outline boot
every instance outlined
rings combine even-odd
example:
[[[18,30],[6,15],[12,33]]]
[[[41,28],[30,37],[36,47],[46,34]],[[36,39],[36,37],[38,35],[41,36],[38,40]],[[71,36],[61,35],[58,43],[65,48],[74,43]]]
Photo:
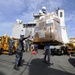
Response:
[[[43,59],[43,63],[46,63],[48,61],[44,60]]]
[[[19,66],[23,66],[23,64],[21,63],[19,64],[17,65]]]
[[[16,70],[20,70],[19,66],[15,65],[14,68]]]
[[[23,66],[23,63],[21,59],[18,65],[19,66]]]

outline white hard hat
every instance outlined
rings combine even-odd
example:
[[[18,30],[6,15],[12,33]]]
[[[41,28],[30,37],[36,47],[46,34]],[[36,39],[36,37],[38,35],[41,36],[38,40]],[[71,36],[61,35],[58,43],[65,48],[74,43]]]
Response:
[[[22,34],[21,32],[20,36],[24,36],[23,32]]]

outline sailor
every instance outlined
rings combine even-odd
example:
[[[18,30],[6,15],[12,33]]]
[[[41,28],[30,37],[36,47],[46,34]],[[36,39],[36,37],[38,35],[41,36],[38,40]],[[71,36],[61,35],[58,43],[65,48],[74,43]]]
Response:
[[[22,60],[24,48],[23,40],[24,40],[30,37],[30,34],[28,37],[24,37],[23,33],[22,35],[21,33],[20,38],[18,41],[18,44],[16,56],[14,69],[19,70],[19,66],[23,65],[22,64],[22,62],[21,64]]]
[[[52,64],[50,62],[50,47],[47,43],[44,48],[45,52],[43,63],[44,62],[48,64]],[[48,55],[48,60],[46,62],[46,58]]]
[[[14,45],[14,41],[12,36],[11,35],[9,42],[9,55],[12,55],[14,53],[12,52]]]

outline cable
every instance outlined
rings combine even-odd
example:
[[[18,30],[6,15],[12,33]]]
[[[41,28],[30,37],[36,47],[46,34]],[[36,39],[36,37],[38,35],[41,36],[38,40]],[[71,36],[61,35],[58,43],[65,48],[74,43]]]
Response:
[[[19,75],[22,75],[26,70],[30,63],[32,59],[33,55],[32,54],[30,59],[27,63],[24,69]]]

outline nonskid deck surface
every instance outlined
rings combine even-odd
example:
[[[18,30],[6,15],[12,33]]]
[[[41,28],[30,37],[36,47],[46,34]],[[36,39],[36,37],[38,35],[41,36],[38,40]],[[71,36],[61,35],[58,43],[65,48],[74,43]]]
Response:
[[[43,56],[44,50],[39,50],[38,54],[34,55],[31,54],[31,52],[24,52],[23,58],[24,60],[23,66],[21,66],[19,71],[17,71],[13,69],[15,61],[15,55],[10,56],[8,55],[0,55],[0,75],[75,75],[75,57],[71,58],[73,57],[70,58],[69,56],[66,55],[60,56],[53,55],[55,56],[51,56],[51,63],[54,63],[52,65],[48,65],[48,64],[42,62],[43,60],[43,58],[44,54]]]

